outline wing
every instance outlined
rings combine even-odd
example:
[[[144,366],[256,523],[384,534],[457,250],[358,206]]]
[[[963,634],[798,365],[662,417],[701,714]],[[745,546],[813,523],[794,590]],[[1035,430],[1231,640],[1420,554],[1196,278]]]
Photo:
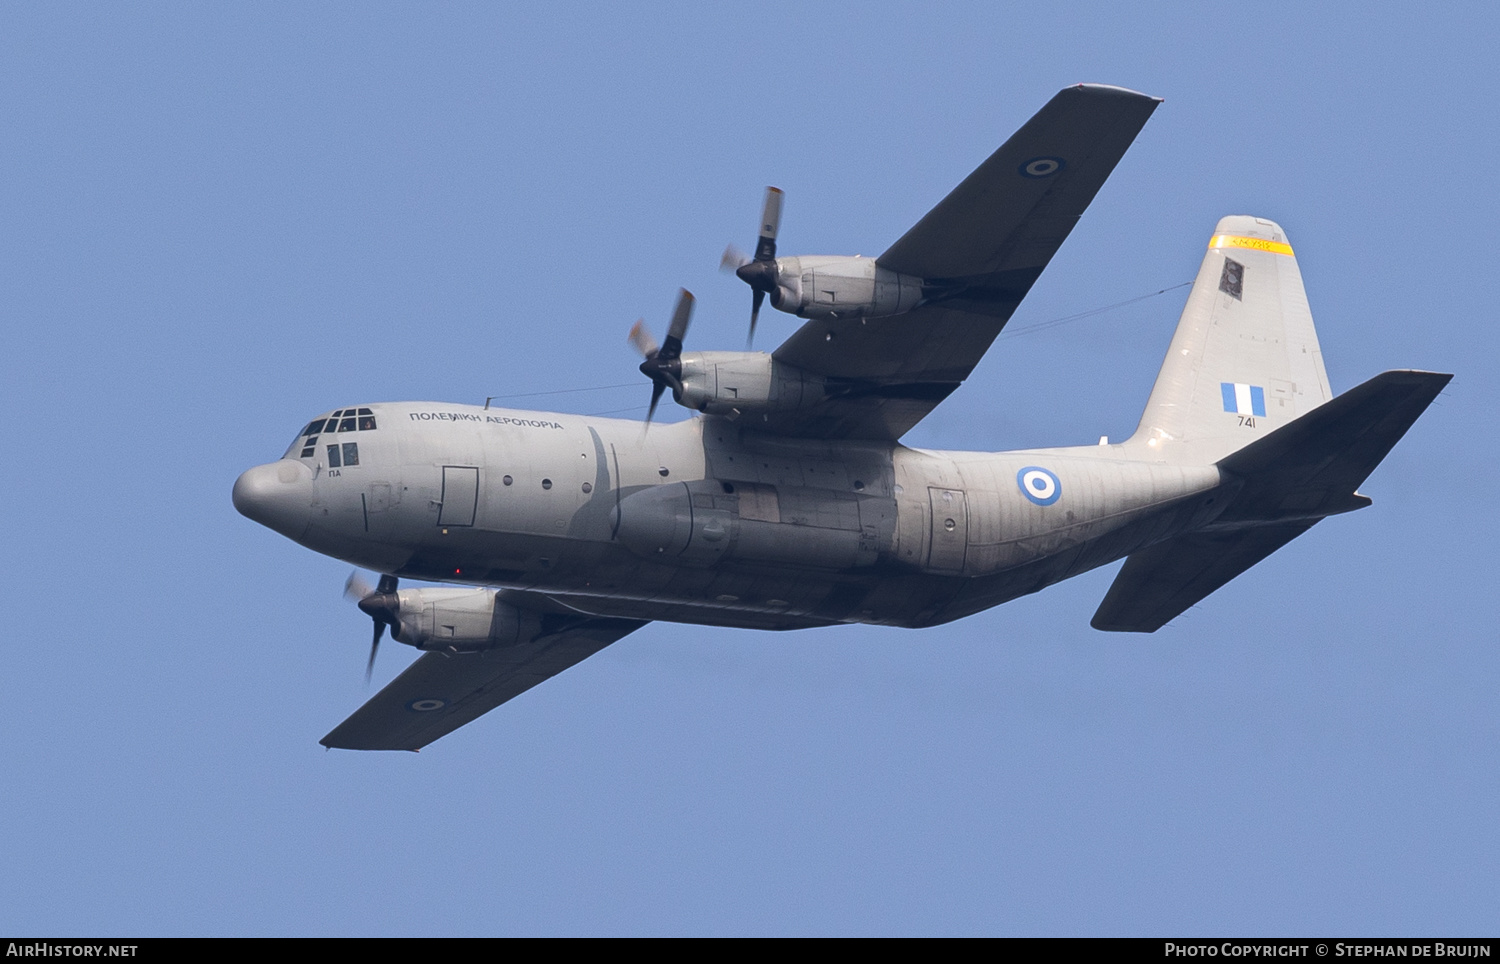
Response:
[[[451,656],[435,652],[426,653],[319,742],[330,748],[373,750],[417,750],[574,665],[645,624],[641,621],[591,618],[565,620],[564,626],[525,644]]]
[[[924,278],[924,302],[911,312],[882,318],[810,320],[773,353],[776,359],[836,381],[826,403],[767,428],[798,436],[898,438],[957,387],[971,372],[1072,229],[1160,101],[1122,88],[1081,84],[1063,90],[876,261],[883,268]]]

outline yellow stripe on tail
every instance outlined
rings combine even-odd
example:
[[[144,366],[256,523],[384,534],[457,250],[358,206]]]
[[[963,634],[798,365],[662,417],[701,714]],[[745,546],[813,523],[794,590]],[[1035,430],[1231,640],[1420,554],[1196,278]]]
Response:
[[[1289,256],[1293,255],[1293,250],[1290,245],[1280,242],[1253,237],[1220,234],[1211,238],[1208,248],[1243,248],[1269,252]]]

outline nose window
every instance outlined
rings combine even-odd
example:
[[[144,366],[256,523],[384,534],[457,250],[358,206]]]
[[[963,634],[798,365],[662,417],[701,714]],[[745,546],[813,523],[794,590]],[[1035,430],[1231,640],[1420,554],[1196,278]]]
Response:
[[[337,468],[359,465],[358,443],[328,444],[327,449],[328,467]]]

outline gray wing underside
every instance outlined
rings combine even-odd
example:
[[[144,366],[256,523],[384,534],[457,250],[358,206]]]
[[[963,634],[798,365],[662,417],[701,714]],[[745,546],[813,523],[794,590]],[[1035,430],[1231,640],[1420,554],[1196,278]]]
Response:
[[[893,270],[929,279],[960,279],[982,289],[985,278],[1002,277],[1009,271],[1040,271],[1061,244],[1161,101],[1125,88],[1100,85],[1079,85],[1061,90],[1016,133],[877,260]],[[1062,169],[1049,176],[1027,176],[1022,167],[1040,158],[1061,161]]]
[[[529,643],[464,654],[426,653],[319,742],[331,748],[370,750],[418,750],[553,676],[573,666],[646,623],[621,619],[590,619],[578,621]]]
[[[923,417],[968,376],[1047,265],[1154,110],[1160,100],[1120,88],[1083,84],[1060,92],[930,212],[876,260],[882,267],[927,279],[927,303],[905,314],[881,318],[816,319],[808,322],[773,353],[778,360],[828,377],[835,382],[824,405],[785,418],[770,430],[809,437],[860,437],[896,439]],[[1028,176],[1024,170],[1033,160],[1063,165],[1047,177]]]

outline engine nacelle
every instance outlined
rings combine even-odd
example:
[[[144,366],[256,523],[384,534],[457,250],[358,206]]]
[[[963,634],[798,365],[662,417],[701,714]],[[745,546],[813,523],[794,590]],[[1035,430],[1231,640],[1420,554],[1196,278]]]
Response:
[[[924,279],[898,273],[879,266],[872,258],[833,256],[802,256],[776,259],[776,289],[769,294],[772,305],[782,311],[810,318],[879,317],[899,314],[915,308],[923,297]]]
[[[797,368],[777,362],[769,354],[761,352],[688,352],[681,355],[682,392],[673,398],[683,406],[707,413],[732,417],[765,412],[794,410],[820,403],[825,398],[825,379]]]
[[[420,588],[398,590],[398,625],[391,634],[398,641],[421,650],[438,650],[450,652],[472,652],[529,641],[540,635],[540,617],[535,613],[521,610],[499,599],[496,589]]]

